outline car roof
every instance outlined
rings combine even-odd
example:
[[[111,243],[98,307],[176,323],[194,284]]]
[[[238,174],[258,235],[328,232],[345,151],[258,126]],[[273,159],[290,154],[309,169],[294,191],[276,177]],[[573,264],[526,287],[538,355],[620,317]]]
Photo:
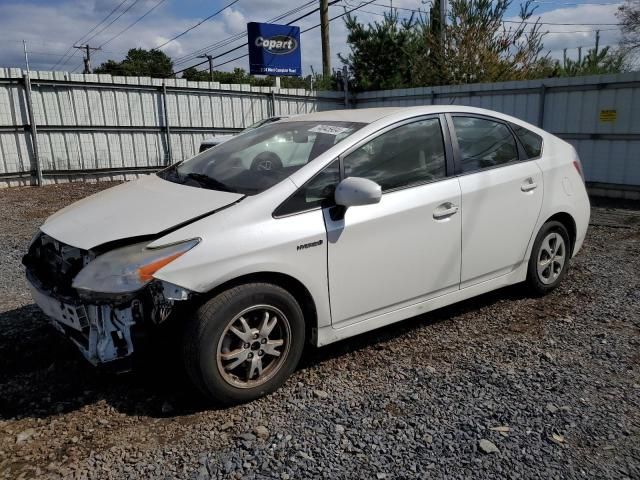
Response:
[[[409,117],[419,115],[425,115],[449,112],[454,113],[459,112],[481,114],[501,118],[505,120],[519,120],[502,113],[476,107],[457,105],[437,105],[394,107],[384,107],[355,109],[333,110],[304,114],[282,120],[283,122],[300,121],[340,121],[366,123],[367,124],[373,123],[385,117],[398,114],[395,118],[404,116]]]
[[[322,111],[299,115],[281,121],[339,121],[365,123],[371,123],[384,117],[407,109],[407,107],[382,107],[378,108],[352,109]]]

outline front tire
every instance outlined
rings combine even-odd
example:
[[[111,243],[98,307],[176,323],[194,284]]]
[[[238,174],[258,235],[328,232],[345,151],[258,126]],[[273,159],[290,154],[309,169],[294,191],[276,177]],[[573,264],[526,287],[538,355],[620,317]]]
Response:
[[[184,358],[187,371],[194,384],[210,399],[222,405],[229,405],[247,402],[267,394],[277,389],[295,369],[302,354],[305,338],[305,325],[302,310],[293,296],[281,287],[267,283],[251,283],[237,286],[218,294],[200,307],[186,328],[184,340]]]
[[[555,289],[566,275],[571,255],[571,246],[568,231],[562,223],[555,221],[551,221],[544,224],[536,237],[528,264],[527,283],[531,290],[538,295],[543,295]]]

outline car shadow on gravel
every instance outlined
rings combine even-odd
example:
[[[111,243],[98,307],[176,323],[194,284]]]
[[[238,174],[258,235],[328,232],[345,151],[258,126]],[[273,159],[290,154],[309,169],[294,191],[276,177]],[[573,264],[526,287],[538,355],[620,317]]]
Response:
[[[45,418],[78,410],[86,406],[101,403],[123,414],[156,418],[181,416],[217,408],[208,403],[190,386],[177,355],[162,349],[149,355],[129,373],[117,374],[107,369],[91,367],[70,342],[57,334],[35,304],[0,313],[0,419]],[[456,317],[477,309],[489,306],[498,301],[526,298],[522,288],[516,286],[504,288],[451,306],[446,307],[321,348],[307,348],[297,369],[313,368],[323,363],[361,349],[376,347],[415,330],[445,321],[451,321]]]

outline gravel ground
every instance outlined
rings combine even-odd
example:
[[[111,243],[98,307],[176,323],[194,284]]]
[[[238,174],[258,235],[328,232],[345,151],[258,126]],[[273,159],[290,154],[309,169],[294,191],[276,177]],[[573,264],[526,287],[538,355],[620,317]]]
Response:
[[[210,410],[193,395],[178,367],[156,365],[133,374],[116,375],[91,368],[67,342],[55,335],[28,295],[19,261],[33,232],[48,214],[76,199],[110,185],[102,183],[16,188],[0,192],[0,478],[375,478],[640,478],[640,211],[612,206],[596,207],[587,239],[561,288],[544,298],[530,298],[518,287],[507,288],[321,349],[309,349],[295,375],[277,393],[244,406]]]

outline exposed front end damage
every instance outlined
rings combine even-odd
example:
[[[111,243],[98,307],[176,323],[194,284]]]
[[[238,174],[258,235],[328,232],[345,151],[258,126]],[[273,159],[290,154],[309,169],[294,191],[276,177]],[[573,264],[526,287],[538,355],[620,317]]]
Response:
[[[73,278],[88,264],[99,255],[95,252],[82,250],[59,242],[45,234],[40,234],[35,238],[23,260],[27,270],[27,279],[34,301],[50,319],[54,327],[73,342],[88,361],[94,365],[104,364],[131,357],[139,342],[152,331],[168,320],[179,305],[189,300],[192,295],[190,291],[163,281],[154,280],[136,292],[116,295],[89,295],[79,292],[72,287]]]

